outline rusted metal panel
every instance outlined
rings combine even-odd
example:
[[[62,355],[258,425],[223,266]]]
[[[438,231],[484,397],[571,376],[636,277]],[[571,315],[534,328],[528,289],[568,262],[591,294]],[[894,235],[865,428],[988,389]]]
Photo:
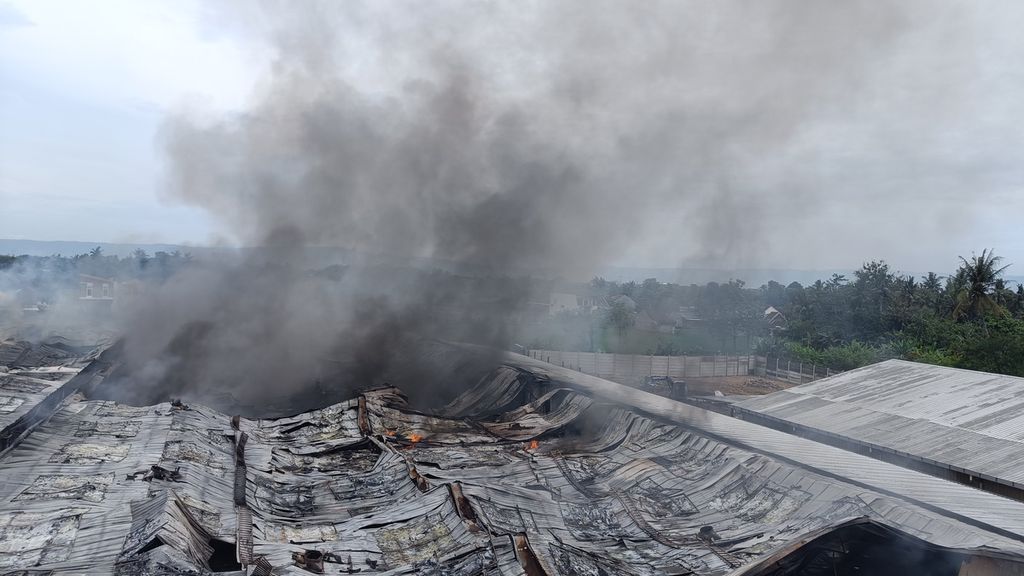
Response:
[[[542,567],[536,555],[531,548],[526,533],[519,533],[513,536],[516,554],[524,571],[527,576],[547,576],[547,572]]]

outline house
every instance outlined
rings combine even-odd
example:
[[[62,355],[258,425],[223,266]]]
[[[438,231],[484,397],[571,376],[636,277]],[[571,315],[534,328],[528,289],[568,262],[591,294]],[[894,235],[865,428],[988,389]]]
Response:
[[[130,305],[138,299],[145,289],[141,281],[132,279],[119,282],[117,279],[84,274],[79,274],[79,288],[77,298],[80,307],[87,310],[108,312]]]
[[[589,313],[599,308],[604,305],[604,298],[597,292],[590,289],[580,289],[576,290],[564,289],[564,291],[552,291],[549,298],[548,309],[549,315],[555,315],[561,313]]]
[[[634,327],[638,330],[651,332],[655,332],[659,331],[659,324],[651,315],[647,310],[639,310],[635,316]]]
[[[636,302],[630,297],[623,294],[621,295],[614,296],[609,299],[609,302],[614,305],[617,304],[624,306],[627,310],[632,311],[636,311],[638,306]]]
[[[690,326],[695,326],[702,325],[704,321],[699,312],[696,306],[680,306],[676,316],[676,327],[683,328]]]
[[[114,298],[115,282],[114,278],[107,278],[85,274],[79,274],[79,293],[78,297],[80,301],[108,301],[112,302]]]
[[[780,311],[770,305],[764,312],[763,318],[770,328],[785,328],[787,321],[785,317]]]

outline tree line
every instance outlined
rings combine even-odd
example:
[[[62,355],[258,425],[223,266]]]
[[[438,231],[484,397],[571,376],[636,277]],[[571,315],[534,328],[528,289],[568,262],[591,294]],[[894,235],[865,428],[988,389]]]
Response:
[[[56,300],[62,291],[77,289],[80,274],[120,280],[141,280],[155,282],[164,281],[183,268],[193,263],[191,254],[178,251],[170,252],[159,251],[151,255],[140,249],[125,257],[105,254],[101,247],[97,247],[86,253],[68,256],[58,254],[49,256],[13,255],[0,255],[0,291],[19,291],[31,298],[50,303]]]
[[[639,313],[664,327],[679,323],[683,309],[696,320],[690,328],[707,332],[711,344],[698,349],[684,348],[667,336],[647,353],[655,354],[711,353],[746,348],[762,354],[843,370],[894,357],[922,362],[1024,376],[1024,285],[1011,286],[1002,278],[1007,266],[990,249],[961,260],[960,266],[946,277],[933,272],[921,277],[899,274],[883,261],[869,261],[849,277],[837,274],[804,287],[796,282],[785,285],[773,281],[754,289],[740,280],[687,285],[660,282],[653,278],[640,282],[613,282],[595,277],[587,288],[607,302],[594,320],[621,332],[630,330]],[[0,256],[0,289],[33,287],[41,298],[62,286],[76,288],[79,274],[142,280],[163,281],[184,267],[196,265],[190,254],[158,252],[152,255],[140,250],[125,258],[106,254],[98,247],[88,253],[67,257]],[[527,293],[540,291],[532,279],[489,278],[470,282],[471,292],[488,296],[470,306],[488,322],[499,316],[494,310],[519,310]],[[466,291],[451,289],[452,279],[435,273],[421,275],[423,289],[438,293],[440,299],[428,307],[453,308],[452,295]],[[772,324],[764,318],[767,307],[778,309],[786,321]],[[594,348],[593,329],[586,328],[587,342]]]
[[[615,295],[628,295],[637,305],[637,309],[665,319],[685,306],[694,309],[708,332],[724,347],[725,342],[750,341],[758,353],[845,371],[884,359],[899,358],[934,364],[1024,376],[1024,285],[1011,286],[1002,278],[1007,266],[990,249],[961,260],[959,267],[947,276],[932,272],[922,277],[897,273],[884,261],[869,261],[849,277],[840,273],[806,286],[794,281],[786,286],[773,281],[754,289],[739,281],[683,286],[650,279],[641,282],[616,283],[595,277],[590,286],[608,295],[611,304],[605,311],[605,323],[627,328],[636,315],[614,301]],[[764,312],[773,306],[785,320],[768,323]],[[653,353],[681,353],[673,350],[659,350]],[[687,351],[712,353],[716,350]]]
[[[1002,277],[1007,267],[991,250],[984,250],[981,254],[962,259],[959,268],[948,277],[930,273],[922,278],[897,274],[884,262],[874,261],[864,264],[851,279],[839,274],[806,287],[793,283],[785,287],[773,282],[760,288],[763,302],[780,310],[787,319],[786,327],[762,341],[759,352],[849,369],[887,358],[900,358],[934,364],[1024,376],[1024,286],[1010,287]]]

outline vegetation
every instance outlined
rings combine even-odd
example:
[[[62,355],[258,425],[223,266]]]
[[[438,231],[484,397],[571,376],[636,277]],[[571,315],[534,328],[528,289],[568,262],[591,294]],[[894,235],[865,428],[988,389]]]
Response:
[[[56,255],[43,257],[22,255],[18,256],[0,255],[0,292],[18,292],[21,298],[31,300],[22,303],[54,302],[60,292],[69,290],[77,291],[79,284],[79,274],[123,280],[163,281],[193,261],[190,254],[178,252],[158,252],[151,256],[142,250],[137,250],[131,256],[122,258],[115,255],[106,255],[99,246],[87,253],[71,256]]]
[[[636,315],[623,301],[616,301],[611,304],[606,312],[604,321],[606,326],[612,326],[620,337],[624,336],[629,328],[635,325]]]
[[[788,319],[788,326],[774,338],[765,338],[759,347],[760,352],[827,365],[835,369],[849,369],[887,358],[901,358],[928,363],[1024,376],[1024,287],[1009,289],[1001,276],[1008,266],[1001,266],[1001,259],[987,249],[979,255],[961,259],[961,267],[945,280],[932,272],[921,280],[896,274],[883,262],[869,262],[856,272],[852,282],[839,275],[805,288],[796,283],[785,287],[772,283],[761,288],[764,301],[782,311]]]
[[[892,358],[1024,376],[1024,285],[1008,286],[1002,276],[1008,267],[989,249],[961,260],[960,267],[947,277],[933,272],[919,278],[896,273],[884,261],[869,261],[849,277],[837,274],[807,286],[774,282],[752,289],[740,281],[685,286],[655,281],[617,283],[595,278],[588,288],[599,291],[610,303],[601,310],[599,318],[588,320],[585,314],[568,321],[565,337],[529,342],[540,347],[647,354],[757,353],[841,371]],[[786,322],[774,326],[765,320],[765,310],[770,306],[781,312]],[[634,310],[622,305],[617,296],[627,296],[635,305]],[[574,331],[587,337],[567,337]]]
[[[620,283],[597,279],[574,288],[600,304],[593,308],[549,317],[545,308],[534,306],[555,289],[551,282],[500,277],[468,279],[441,272],[427,273],[421,280],[431,311],[454,310],[476,323],[493,323],[494,316],[486,311],[516,312],[512,327],[518,342],[532,348],[668,355],[757,353],[843,371],[888,358],[892,358],[1024,376],[1024,285],[1009,286],[1002,276],[1008,267],[989,249],[961,260],[960,267],[947,277],[932,272],[920,278],[895,273],[884,261],[867,262],[849,278],[836,274],[807,286],[774,282],[752,289],[739,280],[688,286],[650,280]],[[137,251],[129,257],[108,256],[99,247],[86,254],[67,257],[0,256],[0,291],[29,288],[31,297],[47,300],[49,291],[62,287],[76,289],[79,274],[160,282],[193,262],[189,254]],[[785,321],[770,323],[765,317],[768,306],[780,311]],[[332,278],[345,272],[329,268],[317,273]],[[472,294],[489,296],[482,300],[472,300]]]
[[[661,283],[652,278],[644,281],[619,283],[596,278],[587,285],[574,286],[575,291],[598,295],[604,304],[596,310],[572,314],[562,314],[528,323],[518,337],[529,348],[665,355],[742,354],[749,352],[765,332],[763,317],[764,306],[759,291],[747,289],[742,281],[735,280],[725,283],[710,283],[704,286]]]

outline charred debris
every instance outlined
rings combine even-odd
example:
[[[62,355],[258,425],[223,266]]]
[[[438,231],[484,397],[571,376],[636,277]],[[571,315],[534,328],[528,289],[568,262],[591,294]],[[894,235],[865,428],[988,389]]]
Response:
[[[400,389],[391,386],[362,391],[352,397],[284,418],[247,418],[180,401],[134,406],[94,397],[118,369],[118,347],[54,354],[50,343],[36,357],[7,343],[0,351],[8,360],[0,377],[0,424],[3,428],[0,494],[0,572],[11,574],[363,574],[528,575],[677,574],[773,576],[859,574],[1018,574],[1024,565],[1024,504],[513,354],[444,405],[429,411],[413,407]]]

